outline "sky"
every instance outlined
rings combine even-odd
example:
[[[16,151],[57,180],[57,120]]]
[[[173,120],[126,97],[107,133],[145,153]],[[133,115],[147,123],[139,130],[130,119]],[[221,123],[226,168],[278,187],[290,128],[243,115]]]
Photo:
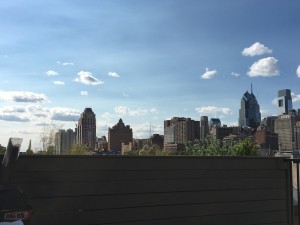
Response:
[[[122,118],[124,123],[132,128],[134,138],[146,138],[154,133],[163,134],[163,121],[175,117],[186,117],[198,120],[203,116],[220,119],[222,123],[231,126],[238,125],[238,121],[241,98],[246,91],[251,91],[251,86],[260,106],[262,118],[277,114],[276,101],[278,89],[291,89],[294,109],[300,108],[300,12],[300,1],[293,0],[289,1],[275,0],[270,1],[254,0],[124,0],[2,0],[0,6],[0,144],[6,147],[9,137],[23,137],[22,150],[26,150],[31,139],[34,151],[41,147],[41,134],[44,128],[54,126],[64,129],[74,129],[80,115],[86,107],[90,107],[96,115],[98,137],[107,136],[108,128],[113,126]]]

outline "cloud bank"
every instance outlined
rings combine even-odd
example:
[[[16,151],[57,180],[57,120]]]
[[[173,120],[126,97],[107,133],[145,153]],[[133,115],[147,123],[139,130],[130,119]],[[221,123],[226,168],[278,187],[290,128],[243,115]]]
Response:
[[[205,106],[203,107],[197,107],[195,110],[200,113],[202,114],[206,114],[221,113],[227,115],[231,114],[232,112],[230,108],[224,107],[209,106]]]
[[[19,102],[30,103],[28,102],[35,103],[44,103],[48,101],[47,97],[43,94],[41,93],[37,93],[21,91],[0,91],[0,99],[4,100],[5,101]]]

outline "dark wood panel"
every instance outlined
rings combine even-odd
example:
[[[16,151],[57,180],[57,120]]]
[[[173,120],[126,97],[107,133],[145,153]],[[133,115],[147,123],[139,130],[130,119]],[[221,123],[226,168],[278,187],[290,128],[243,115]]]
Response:
[[[240,179],[241,178],[280,178],[284,179],[285,175],[285,170],[281,170],[274,172],[274,170],[261,170],[258,172],[255,170],[208,170],[198,170],[192,169],[194,170],[123,170],[119,171],[111,170],[74,171],[71,170],[67,171],[15,171],[13,176],[10,182],[17,183],[40,183],[45,182],[49,183],[64,182],[78,182],[79,179],[82,182],[99,181],[103,182],[110,181],[120,181],[143,180],[154,180],[161,179],[165,180],[182,179],[215,179],[226,178],[231,179],[236,178]]]
[[[10,170],[10,182],[25,191],[34,209],[33,225],[42,225],[54,224],[59,225],[106,224],[143,225],[170,224],[174,225],[205,224],[219,225],[230,224],[260,225],[265,224],[291,224],[290,187],[291,183],[289,163],[280,158],[267,158],[259,157],[255,158],[235,157],[121,157],[75,156],[38,156],[22,156]]]
[[[223,170],[232,169],[244,169],[242,170],[251,169],[255,170],[266,169],[277,169],[275,168],[287,169],[287,165],[279,158],[272,158],[254,157],[250,158],[228,157],[191,157],[187,156],[157,157],[127,157],[123,156],[115,157],[87,156],[41,156],[36,155],[32,156],[21,156],[16,166],[16,170],[27,171],[25,170],[61,171],[66,171],[73,170],[77,171],[92,170],[99,167],[103,170],[136,170],[137,168],[140,170],[152,170],[171,169],[175,170],[188,169],[208,169],[206,168]]]
[[[77,183],[40,183],[20,184],[16,185],[21,189],[24,190],[29,197],[43,197],[58,196],[87,195],[110,194],[145,193],[165,192],[188,191],[232,190],[249,189],[261,189],[286,188],[286,181],[282,179],[272,178],[259,179],[255,178],[241,178],[239,179],[203,179],[159,180],[131,181],[125,181],[93,182],[80,182],[80,178]]]
[[[44,198],[35,198],[29,199],[30,203],[35,206],[37,212],[45,212],[69,210],[71,211],[78,210],[89,210],[113,208],[139,207],[144,206],[164,205],[181,204],[194,204],[199,203],[203,204],[225,202],[237,202],[260,201],[260,202],[272,200],[285,200],[284,190],[280,189],[265,189],[261,190],[242,190],[216,191],[194,192],[172,192],[158,193],[138,194],[110,195],[88,196],[74,196],[66,197]]]
[[[251,212],[244,211],[249,208],[243,204],[232,205],[232,207],[228,207],[222,203],[218,205],[214,204],[209,209],[205,208],[207,205],[180,206],[162,207],[126,209],[101,211],[78,212],[43,214],[36,215],[33,221],[36,224],[41,224],[45,225],[48,224],[44,222],[46,218],[53,218],[52,224],[60,225],[61,224],[71,224],[75,225],[90,224],[150,224],[149,221],[153,224],[167,224],[182,225],[182,220],[188,222],[183,224],[195,224],[196,221],[199,224],[213,224],[217,225],[226,224],[235,224],[239,225],[248,224],[275,223],[287,224],[287,211],[269,211],[264,209],[258,204],[250,205],[257,208],[256,212],[254,207]],[[174,220],[171,224],[167,222]]]

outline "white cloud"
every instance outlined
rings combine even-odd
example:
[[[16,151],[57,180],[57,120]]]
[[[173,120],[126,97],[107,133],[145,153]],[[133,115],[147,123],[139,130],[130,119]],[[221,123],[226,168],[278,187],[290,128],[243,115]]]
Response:
[[[65,83],[61,81],[54,81],[53,83],[57,85],[65,85]]]
[[[207,113],[205,114],[221,113],[227,115],[231,114],[232,112],[230,108],[223,107],[209,106],[205,106],[203,107],[198,107],[197,106],[196,111],[202,114],[203,114]]]
[[[299,65],[296,71],[297,76],[300,78],[300,65]]]
[[[125,97],[129,97],[129,94],[125,93],[123,93],[121,94]]]
[[[148,110],[146,109],[140,109],[140,108],[133,110],[127,107],[123,106],[118,106],[114,108],[115,112],[120,115],[123,116],[127,115],[132,116],[142,116],[148,114]]]
[[[0,120],[15,122],[29,122],[30,120],[28,118],[19,116],[18,115],[10,114],[4,114],[0,115]]]
[[[134,132],[134,138],[149,138],[150,134],[150,123],[143,123],[134,125],[131,126]],[[151,124],[151,135],[154,134],[162,134],[163,132],[163,127],[160,125],[155,124]]]
[[[108,76],[119,78],[120,76],[115,72],[110,72],[109,71]]]
[[[217,73],[217,71],[215,70],[209,70],[207,67],[206,70],[204,74],[201,75],[202,79],[210,79],[214,77]]]
[[[81,113],[79,111],[72,109],[68,108],[64,108],[57,107],[49,109],[51,113],[51,118],[52,120],[65,121],[77,121],[80,116]]]
[[[241,76],[240,75],[239,73],[232,72],[231,75],[237,77]]]
[[[243,52],[242,50],[242,55],[246,56],[250,56],[252,57],[257,55],[268,54],[272,53],[272,49],[270,49],[267,47],[266,47],[262,44],[258,42],[255,43],[249,47],[248,48],[244,48]]]
[[[0,99],[4,100],[4,101],[23,102],[24,102],[43,103],[49,100],[47,98],[44,94],[38,93],[29,92],[21,91],[10,91],[4,92],[6,91],[0,91]]]
[[[84,71],[80,71],[78,74],[79,77],[74,80],[77,82],[78,82],[88,85],[99,85],[105,83],[101,81],[94,77],[91,72]]]
[[[260,60],[256,62],[251,66],[249,71],[247,74],[251,77],[260,77],[258,76],[267,77],[275,76],[279,75],[278,62],[278,60],[273,57],[269,57],[261,59]]]
[[[57,76],[60,74],[58,72],[51,70],[50,70],[45,73],[49,76]]]
[[[57,64],[64,66],[74,66],[74,63],[72,62],[63,62],[57,61]]]
[[[88,91],[80,91],[80,94],[83,95],[88,95]]]
[[[295,102],[299,102],[300,100],[300,95],[296,95],[295,93],[291,93],[292,101]]]

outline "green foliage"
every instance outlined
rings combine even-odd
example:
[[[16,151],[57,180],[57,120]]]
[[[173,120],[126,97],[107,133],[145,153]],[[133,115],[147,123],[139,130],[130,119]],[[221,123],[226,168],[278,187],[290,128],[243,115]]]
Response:
[[[157,156],[170,155],[174,155],[175,153],[171,151],[162,150],[158,145],[154,145],[150,146],[148,145],[144,145],[142,149],[133,149],[135,150],[128,151],[125,153],[126,155],[137,156]]]
[[[71,149],[70,151],[70,155],[85,155],[92,150],[90,149],[86,146],[78,144],[74,144]]]
[[[258,148],[256,144],[249,138],[239,142],[231,147],[228,152],[230,154],[228,155],[237,156],[254,156],[258,155]]]
[[[258,148],[254,141],[249,138],[247,138],[247,139],[235,141],[234,139],[231,139],[223,141],[216,139],[206,139],[202,141],[197,140],[193,142],[188,143],[187,142],[185,151],[182,151],[178,153],[181,155],[190,155],[213,156],[254,156],[258,155]]]
[[[0,144],[0,155],[4,155],[6,150],[6,147],[5,147]]]

